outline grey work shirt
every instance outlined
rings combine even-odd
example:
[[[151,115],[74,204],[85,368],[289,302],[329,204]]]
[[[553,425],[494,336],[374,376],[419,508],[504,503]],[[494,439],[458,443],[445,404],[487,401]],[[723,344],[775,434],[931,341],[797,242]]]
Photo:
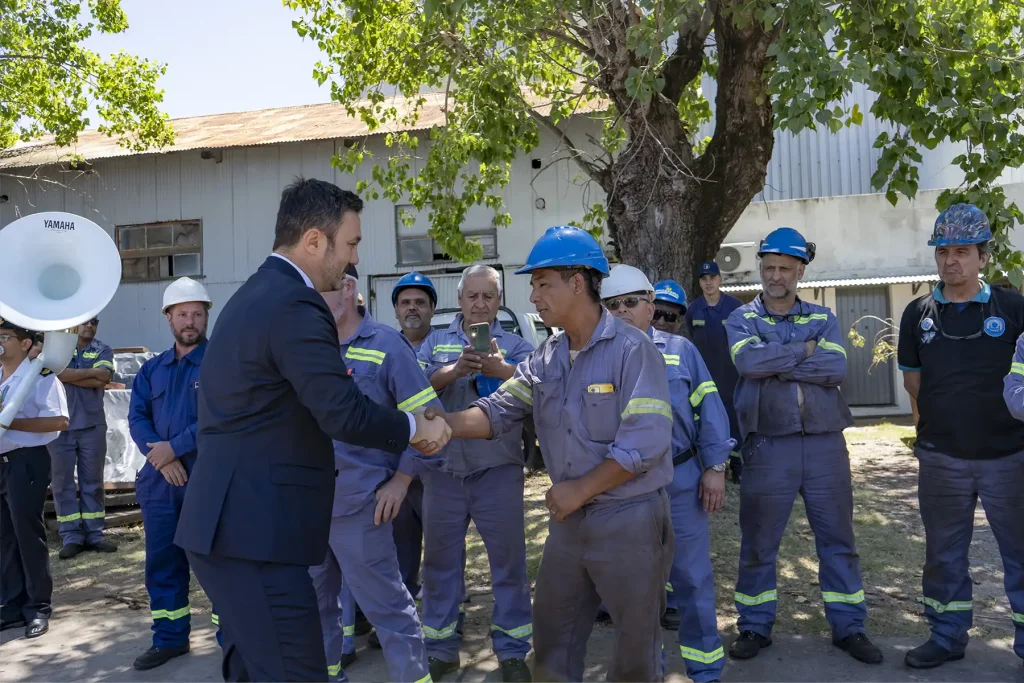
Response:
[[[452,439],[436,459],[423,459],[423,467],[438,467],[443,471],[459,476],[465,476],[504,464],[523,464],[522,428],[520,423],[511,428],[496,441]],[[418,358],[428,377],[444,367],[457,362],[465,346],[470,346],[470,341],[463,328],[464,318],[460,312],[447,329],[432,331],[420,346]],[[472,402],[480,398],[476,373],[456,379],[438,394],[446,412],[466,410]],[[495,320],[491,326],[490,333],[508,363],[516,365],[527,358],[533,350],[532,345],[520,336],[504,331]]]
[[[67,430],[70,431],[106,425],[103,401],[105,389],[80,387],[69,383],[64,383],[70,417]],[[83,348],[77,348],[67,369],[106,369],[114,374],[113,349],[95,338]]]
[[[652,494],[672,481],[671,441],[673,420],[666,366],[661,353],[644,332],[604,312],[592,337],[570,365],[569,341],[564,331],[548,338],[530,357],[518,365],[515,375],[495,393],[474,403],[488,414],[494,439],[520,426],[526,416],[532,414],[549,474],[553,483],[580,478],[610,458],[637,477],[597,496],[592,503],[612,502]]]

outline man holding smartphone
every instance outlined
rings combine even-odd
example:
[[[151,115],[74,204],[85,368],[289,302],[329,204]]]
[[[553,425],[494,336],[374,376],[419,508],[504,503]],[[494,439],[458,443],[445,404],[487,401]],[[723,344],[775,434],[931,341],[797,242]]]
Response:
[[[521,426],[492,441],[452,440],[435,461],[423,463],[424,494],[423,627],[431,677],[436,680],[460,667],[459,607],[463,596],[462,579],[465,536],[472,518],[486,546],[490,564],[495,602],[492,623],[493,648],[498,657],[504,681],[530,681],[530,672],[525,662],[532,631],[530,588],[526,569]],[[489,266],[475,265],[464,270],[457,290],[461,312],[447,329],[433,331],[420,346],[419,358],[446,411],[463,410],[480,398],[488,395],[513,376],[516,365],[530,355],[534,348],[521,337],[504,331],[496,319],[501,300],[501,274]]]

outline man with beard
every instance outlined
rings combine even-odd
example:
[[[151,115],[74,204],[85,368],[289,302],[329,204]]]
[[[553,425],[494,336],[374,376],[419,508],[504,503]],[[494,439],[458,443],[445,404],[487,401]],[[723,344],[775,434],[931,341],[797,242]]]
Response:
[[[437,301],[436,289],[429,278],[417,272],[411,272],[399,279],[392,292],[392,301],[396,318],[399,323],[402,333],[417,351],[431,331],[431,323]]]
[[[175,543],[186,550],[193,571],[223,617],[224,647],[223,674],[226,680],[326,681],[328,673],[315,590],[308,569],[326,558],[336,477],[332,440],[400,454],[411,444],[427,455],[435,455],[451,436],[443,415],[430,419],[417,410],[413,413],[380,406],[361,393],[338,351],[337,324],[320,292],[340,289],[348,266],[357,264],[363,202],[357,195],[324,181],[299,178],[281,193],[272,254],[229,300],[218,317],[218,331],[205,350],[198,409],[198,458],[181,511]]]
[[[149,594],[153,621],[152,647],[135,660],[134,668],[141,671],[155,668],[189,651],[190,616],[189,599],[190,571],[186,553],[173,542],[189,475],[196,461],[197,402],[200,366],[205,352],[208,312],[212,304],[206,289],[196,281],[183,277],[166,287],[163,298],[163,310],[175,341],[173,347],[143,364],[133,382],[128,421],[132,438],[148,460],[136,478],[136,497],[142,511],[146,544],[145,584]]]
[[[68,368],[57,377],[65,386],[70,417],[69,428],[47,445],[52,464],[52,488],[56,515],[63,546],[59,554],[61,560],[73,558],[86,549],[107,553],[116,551],[116,545],[103,537],[105,511],[103,478],[106,455],[106,426],[104,408],[104,387],[113,379],[113,349],[96,338],[99,321],[98,316],[78,326],[78,344]],[[76,490],[76,468],[78,485]]]

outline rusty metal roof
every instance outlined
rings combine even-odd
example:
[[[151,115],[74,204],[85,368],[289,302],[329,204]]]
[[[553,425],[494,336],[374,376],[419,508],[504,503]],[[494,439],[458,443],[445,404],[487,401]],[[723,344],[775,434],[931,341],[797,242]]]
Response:
[[[182,118],[171,120],[176,136],[174,145],[158,150],[149,150],[140,154],[160,154],[188,150],[236,147],[315,140],[359,138],[372,134],[367,124],[357,116],[349,116],[342,105],[335,103],[321,104]],[[51,137],[28,143],[20,143],[9,149],[0,152],[0,168],[25,168],[59,163],[68,159],[71,154],[78,154],[88,160],[130,156],[138,154],[122,147],[113,139],[95,130],[87,130],[82,133],[75,144],[66,148],[55,147]],[[394,124],[372,131],[374,135],[401,131],[422,130],[445,125],[445,92],[423,94],[425,102],[415,123],[407,126]],[[414,98],[393,97],[386,99],[383,106],[396,108],[400,121],[413,109]],[[602,110],[607,105],[599,102],[580,105],[576,113],[587,113]],[[551,109],[536,101],[537,112],[546,113]]]

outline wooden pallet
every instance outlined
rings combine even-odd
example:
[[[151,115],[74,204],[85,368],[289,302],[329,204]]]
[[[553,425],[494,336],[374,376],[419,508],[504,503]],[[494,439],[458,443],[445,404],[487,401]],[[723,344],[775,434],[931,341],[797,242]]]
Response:
[[[136,500],[134,482],[128,483],[105,482],[104,487],[105,514],[104,521],[104,527],[109,528],[141,523],[142,519],[141,512]],[[44,519],[47,527],[52,531],[58,531],[59,525],[55,513],[52,492],[48,491],[46,500],[44,504]]]

